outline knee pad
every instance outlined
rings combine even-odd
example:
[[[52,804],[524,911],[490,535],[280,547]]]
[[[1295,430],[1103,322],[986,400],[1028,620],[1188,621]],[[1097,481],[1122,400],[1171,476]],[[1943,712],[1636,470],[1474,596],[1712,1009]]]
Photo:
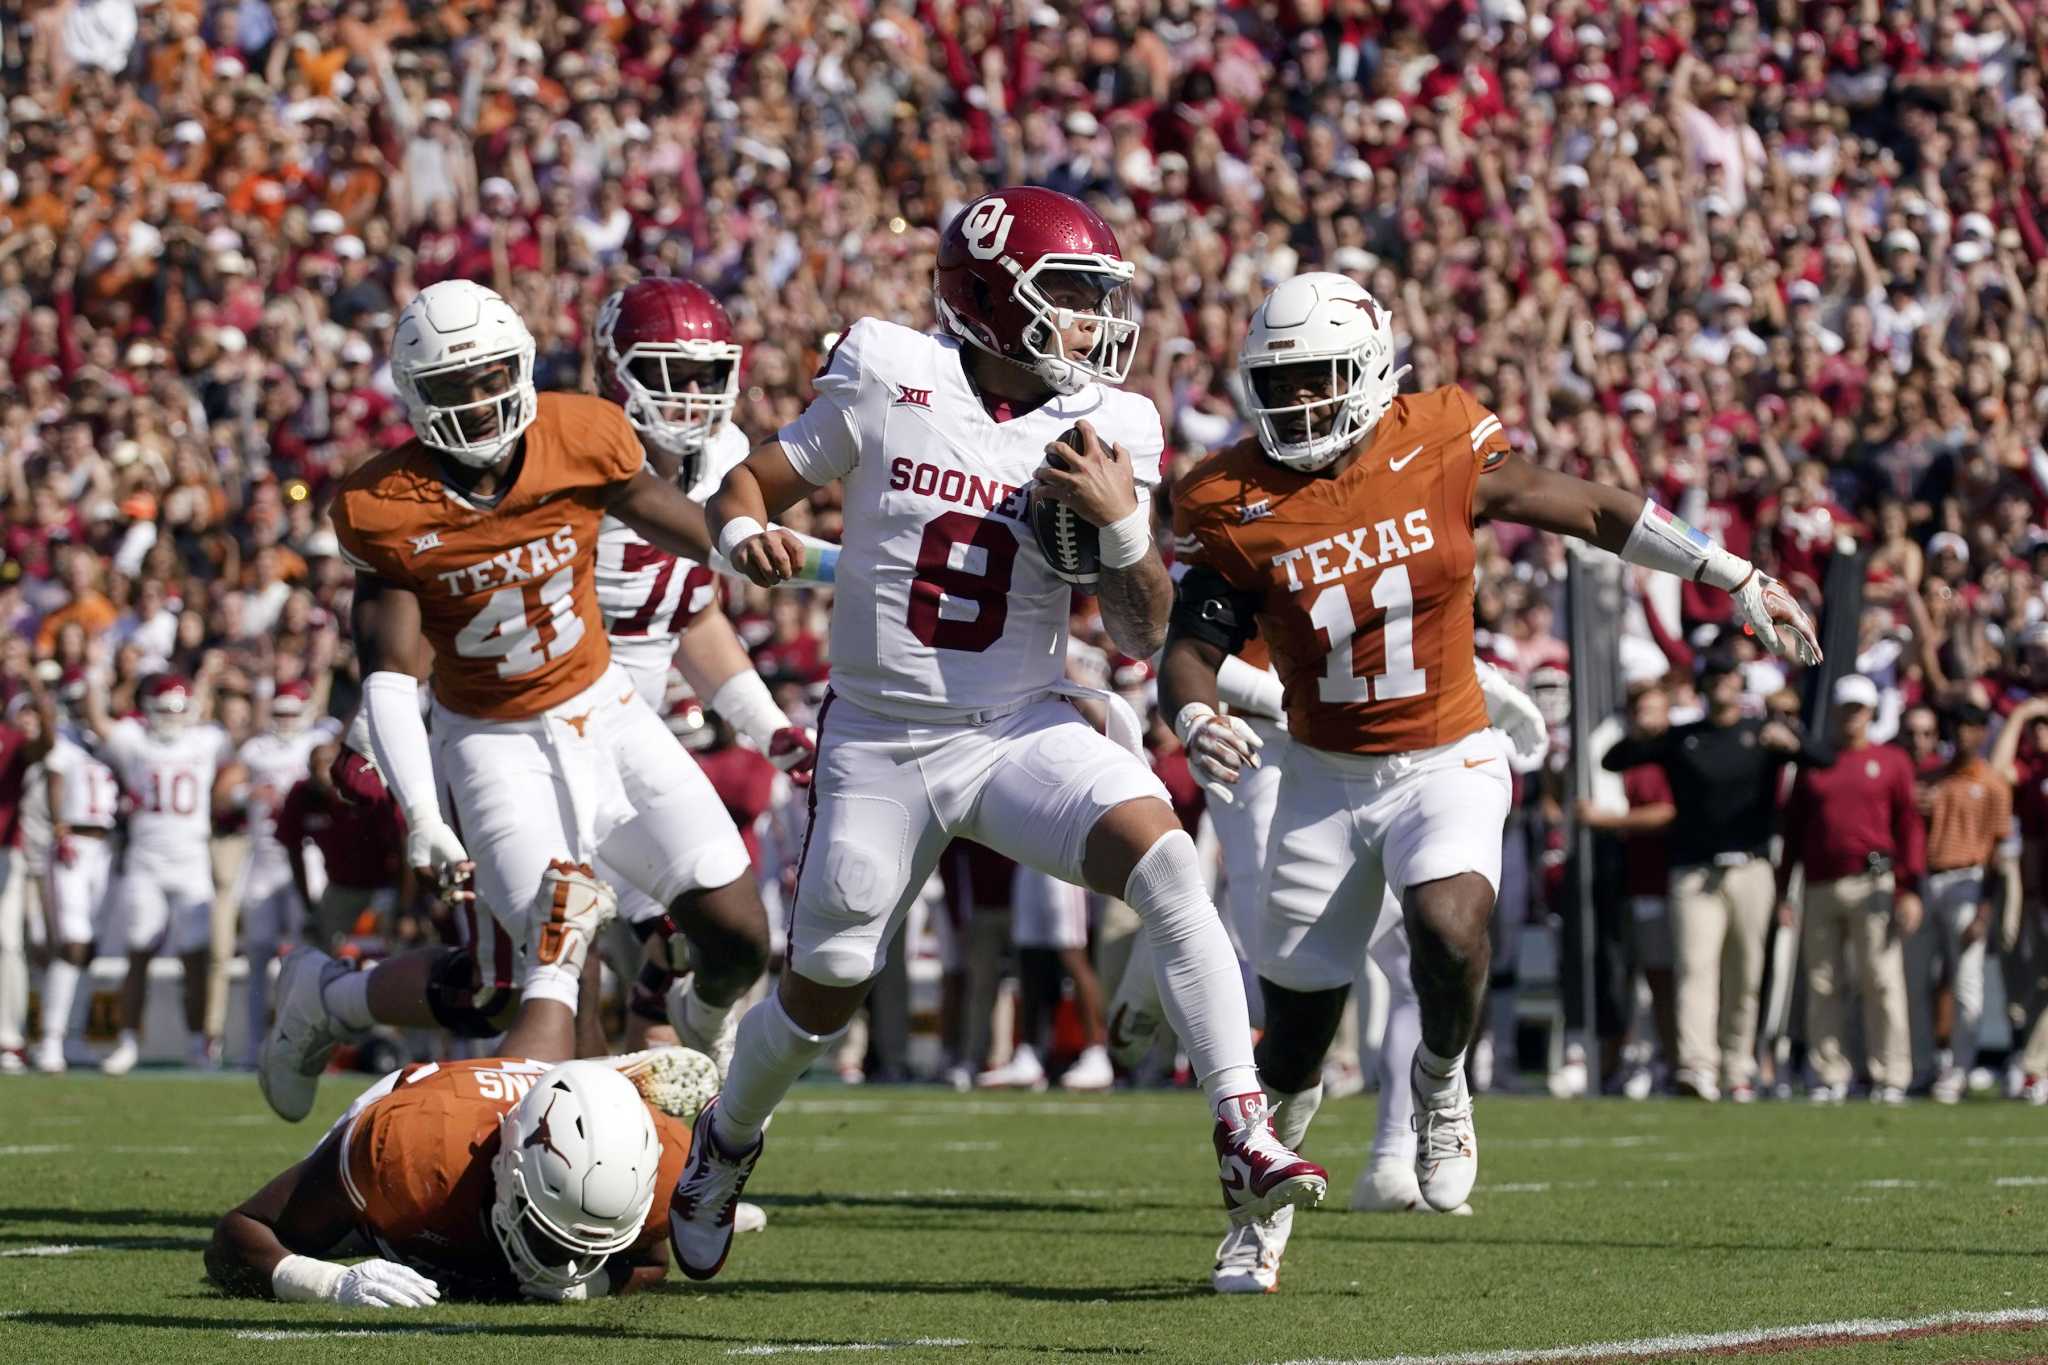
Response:
[[[475,953],[470,948],[457,948],[445,953],[432,969],[427,990],[429,1010],[440,1025],[458,1037],[476,1039],[492,1038],[504,1030],[493,1019],[502,1010],[512,993],[495,984],[486,989],[479,984]]]

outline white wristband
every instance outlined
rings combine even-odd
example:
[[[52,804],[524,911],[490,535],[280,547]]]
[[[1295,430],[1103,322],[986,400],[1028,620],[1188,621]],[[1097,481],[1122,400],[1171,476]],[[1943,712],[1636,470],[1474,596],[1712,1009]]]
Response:
[[[1143,500],[1132,513],[1100,530],[1100,561],[1103,568],[1122,569],[1135,565],[1152,550],[1154,542],[1151,523],[1151,508]]]
[[[347,1270],[344,1266],[294,1254],[286,1257],[274,1268],[271,1279],[272,1294],[277,1300],[287,1302],[333,1302]]]
[[[765,754],[775,733],[791,724],[787,716],[774,701],[765,681],[750,667],[738,671],[716,689],[707,704]]]
[[[730,563],[733,552],[745,541],[765,533],[767,528],[757,521],[749,517],[736,517],[727,521],[721,529],[716,548],[717,554]]]
[[[1189,736],[1193,728],[1202,721],[1215,718],[1218,713],[1208,704],[1200,702],[1189,702],[1180,709],[1173,722],[1173,732],[1185,748],[1188,744]]]

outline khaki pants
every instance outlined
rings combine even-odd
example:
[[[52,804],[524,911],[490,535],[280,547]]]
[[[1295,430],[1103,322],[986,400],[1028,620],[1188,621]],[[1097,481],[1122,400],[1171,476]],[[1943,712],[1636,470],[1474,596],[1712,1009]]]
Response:
[[[1719,1077],[1730,1087],[1754,1082],[1758,996],[1775,899],[1775,875],[1767,859],[1756,858],[1733,867],[1695,866],[1675,870],[1671,882],[1671,915],[1677,985],[1679,1069],[1703,1080]]]
[[[229,967],[236,949],[241,873],[249,855],[250,836],[240,833],[213,838],[209,851],[212,864],[215,892],[211,909],[205,989],[204,1030],[206,1038],[219,1040],[225,1037]]]
[[[1863,873],[1807,886],[1804,904],[1803,952],[1808,986],[1806,1024],[1811,1064],[1819,1080],[1830,1086],[1846,1086],[1853,1079],[1853,1065],[1843,1047],[1850,991],[1860,989],[1868,1067],[1873,1085],[1905,1087],[1911,1079],[1912,1063],[1902,945],[1893,927],[1894,880],[1891,874]]]

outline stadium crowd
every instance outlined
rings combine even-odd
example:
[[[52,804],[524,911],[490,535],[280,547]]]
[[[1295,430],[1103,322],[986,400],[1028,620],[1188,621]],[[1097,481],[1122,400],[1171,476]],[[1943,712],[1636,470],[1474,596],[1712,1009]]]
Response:
[[[460,275],[495,284],[533,327],[542,388],[596,388],[589,333],[598,301],[641,271],[693,277],[725,299],[748,349],[737,422],[758,437],[798,414],[833,334],[866,313],[927,326],[937,227],[982,189],[1027,180],[1088,197],[1138,263],[1144,327],[1132,382],[1157,398],[1176,470],[1247,431],[1235,403],[1235,346],[1261,292],[1301,268],[1348,272],[1394,310],[1415,385],[1467,384],[1535,460],[1650,493],[1820,604],[1834,556],[1867,555],[1854,671],[1874,684],[1874,740],[1899,739],[1926,770],[1982,707],[1995,730],[2048,679],[2048,332],[2047,8],[2030,1],[1118,0],[1073,4],[939,0],[419,4],[364,0],[55,0],[16,9],[4,25],[5,153],[0,173],[0,688],[18,704],[38,663],[103,672],[117,713],[155,670],[204,676],[230,729],[260,727],[279,683],[325,678],[335,715],[353,707],[347,573],[321,511],[338,476],[411,434],[382,362],[397,307],[422,285]],[[1541,694],[1561,680],[1563,544],[1516,527],[1483,536],[1480,615],[1489,654]],[[1761,715],[1790,679],[1725,628],[1727,600],[1693,590],[1632,599],[1623,658],[1633,682],[1696,706],[1695,670],[1735,652],[1745,714]],[[2048,753],[2032,729],[2006,754],[2027,875],[1988,933],[2022,1010],[2048,953],[2037,864],[2048,839]],[[823,594],[776,603],[732,587],[728,602],[764,671],[794,700],[826,676]],[[1547,779],[1524,784],[1532,869],[1559,863],[1573,794]],[[1568,910],[1565,879],[1535,875],[1526,915]],[[791,523],[833,538],[836,488]],[[1110,659],[1098,628],[1099,672],[1142,692],[1145,668]]]

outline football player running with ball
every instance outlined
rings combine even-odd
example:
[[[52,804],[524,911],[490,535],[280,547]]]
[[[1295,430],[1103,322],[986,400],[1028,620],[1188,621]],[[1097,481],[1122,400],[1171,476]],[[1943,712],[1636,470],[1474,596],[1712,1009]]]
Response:
[[[724,1091],[697,1121],[692,1160],[670,1206],[671,1239],[684,1273],[706,1280],[722,1269],[731,1239],[731,1206],[762,1152],[762,1130],[777,1103],[853,1016],[905,914],[952,838],[970,838],[1021,863],[1128,901],[1146,921],[1168,1012],[1215,1111],[1214,1138],[1227,1206],[1250,1218],[1323,1197],[1327,1175],[1274,1139],[1252,1055],[1244,992],[1227,933],[1206,893],[1196,850],[1143,759],[1126,709],[1124,745],[1093,730],[1072,703],[1063,672],[1070,593],[1027,528],[1028,496],[1052,499],[1100,531],[1101,613],[1119,649],[1141,658],[1164,641],[1172,587],[1153,545],[1147,491],[1160,479],[1161,423],[1151,403],[1115,388],[1129,369],[1138,327],[1130,312],[1131,266],[1106,223],[1078,200],[1041,188],[1006,188],[971,202],[942,234],[935,287],[942,337],[868,318],[853,324],[827,359],[810,408],[730,475],[708,511],[732,565],[763,586],[785,581],[798,565],[794,539],[761,523],[822,485],[844,481],[845,523],[832,629],[833,691],[822,714],[811,810],[780,991],[745,1014]]]
[[[1490,726],[1473,656],[1474,523],[1481,518],[1518,522],[1596,543],[1633,562],[1731,592],[1738,620],[1773,651],[1806,665],[1820,660],[1810,620],[1778,583],[1637,495],[1541,469],[1511,451],[1499,420],[1454,386],[1401,396],[1390,315],[1344,275],[1313,272],[1277,286],[1254,315],[1238,361],[1258,435],[1206,459],[1176,490],[1177,517],[1190,533],[1161,676],[1162,701],[1200,779],[1228,784],[1258,760],[1256,735],[1238,719],[1218,715],[1217,669],[1256,632],[1266,640],[1283,683],[1291,749],[1266,852],[1267,893],[1257,952],[1266,1028],[1257,1050],[1282,1142],[1299,1143],[1320,1100],[1319,1073],[1353,977],[1392,890],[1408,934],[1423,1037],[1413,1064],[1417,1183],[1429,1205],[1447,1212],[1464,1204],[1477,1176],[1477,1145],[1462,1058],[1475,1030],[1489,966],[1488,935],[1510,796],[1507,741]]]

